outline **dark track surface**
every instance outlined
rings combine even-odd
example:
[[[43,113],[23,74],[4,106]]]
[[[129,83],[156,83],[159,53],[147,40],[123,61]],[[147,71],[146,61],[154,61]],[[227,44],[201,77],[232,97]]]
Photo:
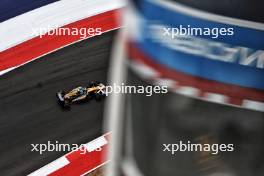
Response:
[[[18,176],[26,175],[30,173],[63,155],[63,152],[46,152],[42,155],[36,152],[31,152],[31,144],[52,142],[59,141],[59,143],[75,143],[79,144],[88,142],[93,139],[101,135],[102,131],[103,102],[91,101],[85,104],[73,105],[71,111],[64,111],[58,106],[55,96],[56,91],[63,89],[69,90],[80,85],[86,86],[90,80],[106,81],[109,59],[109,55],[113,38],[115,32],[108,32],[108,33],[89,39],[67,47],[48,55],[6,74],[0,78],[0,176]]]

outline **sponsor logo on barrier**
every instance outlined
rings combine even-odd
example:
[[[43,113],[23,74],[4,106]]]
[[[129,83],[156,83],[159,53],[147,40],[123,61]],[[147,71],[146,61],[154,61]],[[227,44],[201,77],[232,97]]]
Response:
[[[207,39],[213,40],[238,46],[242,46],[259,50],[263,50],[264,42],[264,37],[263,39],[264,31],[264,25],[260,23],[222,16],[194,9],[187,8],[174,2],[160,1],[156,1],[142,0],[142,8],[140,8],[142,18],[147,21],[151,23],[161,23],[173,28],[178,28],[182,25],[184,31],[189,31],[194,33],[202,33],[199,37]]]
[[[189,34],[193,33],[186,31],[183,33],[187,35],[185,35],[175,32],[172,28],[168,28],[162,25],[153,24],[148,27],[150,32],[148,36],[147,36],[155,42],[162,44],[160,45],[166,46],[171,49],[175,50],[194,55],[202,56],[212,60],[216,60],[238,64],[262,69],[264,68],[264,50],[256,50],[249,48],[237,46],[233,46],[229,44],[214,41],[200,38]]]

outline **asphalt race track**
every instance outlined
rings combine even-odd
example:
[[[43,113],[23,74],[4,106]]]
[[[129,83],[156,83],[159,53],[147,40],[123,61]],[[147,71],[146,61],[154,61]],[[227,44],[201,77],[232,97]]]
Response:
[[[70,111],[65,111],[60,108],[56,101],[55,92],[61,90],[69,90],[81,85],[87,86],[89,81],[94,80],[106,82],[111,45],[115,32],[113,31],[83,41],[59,50],[23,66],[0,77],[0,175],[7,176],[15,176],[26,175],[49,163],[66,153],[64,152],[46,152],[41,155],[36,152],[31,152],[31,144],[52,142],[54,144],[56,140],[64,144],[80,144],[88,142],[102,134],[102,119],[104,102],[91,101],[87,103],[78,105],[73,105]]]

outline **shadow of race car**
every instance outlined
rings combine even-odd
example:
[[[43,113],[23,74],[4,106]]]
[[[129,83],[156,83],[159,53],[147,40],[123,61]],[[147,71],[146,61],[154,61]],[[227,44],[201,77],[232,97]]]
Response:
[[[98,101],[99,101],[105,97],[106,97],[105,86],[103,83],[97,82],[90,82],[88,86],[86,87],[80,87],[82,86],[72,89],[72,90],[67,92],[63,91],[60,91],[56,93],[56,96],[59,103],[63,108],[70,108],[70,105],[74,103],[81,102],[90,101],[88,100],[94,99]]]

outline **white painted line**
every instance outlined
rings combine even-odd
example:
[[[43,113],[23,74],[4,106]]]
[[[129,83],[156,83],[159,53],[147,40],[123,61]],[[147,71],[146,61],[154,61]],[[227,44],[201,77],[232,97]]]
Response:
[[[96,167],[91,170],[88,171],[81,175],[79,176],[83,176],[87,175],[87,174],[92,172],[96,170],[97,169],[98,169],[103,166],[110,162],[110,160],[107,161]]]
[[[3,51],[14,46],[29,40],[37,36],[36,29],[45,28],[56,28],[78,21],[98,14],[117,9],[124,7],[124,4],[122,0],[73,0],[62,0],[36,9],[15,17],[1,23],[0,24],[0,51]]]
[[[242,107],[246,108],[260,111],[264,112],[264,102],[260,102],[249,100],[244,100],[242,104]]]
[[[70,163],[67,159],[67,158],[63,156],[64,157],[59,158],[56,160],[47,165],[32,173],[27,176],[46,176],[67,165]]]
[[[5,70],[0,71],[0,76],[8,72],[13,70],[14,69],[18,68],[16,67],[13,67],[9,68]]]
[[[71,164],[69,160],[65,157],[72,153],[77,151],[75,150],[74,150],[72,151],[60,158],[48,164],[28,175],[29,176],[46,176],[56,171],[69,164]],[[86,144],[86,147],[89,152],[93,151],[98,148],[99,148],[104,145],[108,144],[107,138],[106,136],[110,135],[110,131],[102,136]],[[108,160],[100,165],[84,174],[82,175],[84,175],[104,165],[110,161]]]
[[[22,64],[15,67],[12,67],[7,69],[0,72],[0,76],[2,76],[2,75],[11,71],[15,69],[31,62],[35,60],[45,56],[52,53],[57,51],[61,49],[74,44],[90,38],[94,37],[96,36],[93,36],[83,39],[78,40],[63,46],[55,49],[46,53],[35,58]],[[116,27],[118,28],[114,28],[106,31],[102,33],[102,34],[116,30],[120,28],[123,28],[121,27]]]
[[[205,93],[204,98],[212,102],[221,103],[227,103],[229,98],[226,96],[221,94],[211,93]]]
[[[104,139],[106,138],[102,136],[95,140],[86,144],[85,146],[89,153],[90,152],[95,151],[97,149],[107,144],[108,143],[106,139]]]

